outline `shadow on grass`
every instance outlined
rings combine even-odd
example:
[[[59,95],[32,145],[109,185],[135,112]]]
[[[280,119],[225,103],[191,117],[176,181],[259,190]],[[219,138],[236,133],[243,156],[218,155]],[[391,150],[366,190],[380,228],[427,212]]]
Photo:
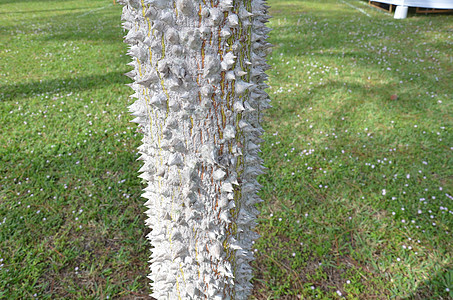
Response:
[[[50,79],[41,81],[37,81],[8,85],[0,85],[0,90],[2,93],[0,97],[0,101],[11,101],[17,98],[35,96],[38,94],[58,92],[79,91],[84,90],[105,88],[107,86],[115,84],[127,84],[129,81],[127,77],[121,72],[111,72],[103,75],[90,75],[72,78],[71,77]]]
[[[34,0],[3,0],[0,2],[0,6],[2,4],[13,4],[30,3],[35,3],[38,1]],[[39,0],[39,2],[69,2],[73,0],[71,0]]]
[[[41,24],[40,28],[44,34],[34,37],[34,41],[41,41],[45,42],[52,41],[77,41],[81,40],[88,41],[101,41],[104,43],[112,44],[122,42],[122,37],[126,33],[120,29],[121,20],[120,16],[121,12],[120,6],[112,6],[111,4],[103,7],[83,7],[28,11],[19,12],[27,16],[27,22],[32,22],[35,24]],[[24,25],[19,21],[9,18],[9,22],[4,22],[0,28],[3,32],[12,32],[12,35],[18,27],[22,27],[25,32],[30,31],[30,26]],[[12,12],[8,12],[0,13],[0,15],[12,14],[19,17],[19,13]],[[28,15],[30,13],[38,13],[35,15]],[[30,32],[33,36],[33,31]]]
[[[35,13],[41,13],[67,11],[75,11],[88,9],[92,9],[92,7],[78,7],[76,8],[71,8],[57,9],[53,9],[35,10],[28,10],[16,11],[0,12],[0,14],[16,14]]]
[[[449,266],[444,269],[433,276],[428,280],[420,284],[419,288],[413,293],[409,296],[403,299],[406,300],[416,300],[433,299],[434,295],[441,295],[446,298],[439,298],[442,299],[453,299],[453,266]],[[448,287],[449,291],[444,288]]]

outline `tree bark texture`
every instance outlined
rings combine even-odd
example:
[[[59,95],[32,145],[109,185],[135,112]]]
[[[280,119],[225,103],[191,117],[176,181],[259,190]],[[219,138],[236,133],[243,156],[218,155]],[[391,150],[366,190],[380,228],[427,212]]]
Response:
[[[150,263],[153,297],[160,299],[247,299],[251,292],[252,271],[250,263],[253,259],[252,243],[258,236],[253,230],[258,212],[254,205],[262,200],[256,195],[260,186],[255,177],[263,172],[262,160],[258,157],[260,138],[263,131],[259,123],[262,111],[269,107],[269,96],[264,92],[267,66],[265,56],[270,46],[266,41],[269,30],[266,26],[268,8],[262,0],[123,0],[123,26],[128,32],[124,39],[130,46],[128,53],[132,58],[130,65],[134,68],[127,75],[135,81],[130,85],[134,91],[135,102],[129,109],[144,133],[143,142],[139,149],[143,163],[140,177],[147,181],[143,196],[147,199],[147,225],[152,229],[149,235],[152,251]]]

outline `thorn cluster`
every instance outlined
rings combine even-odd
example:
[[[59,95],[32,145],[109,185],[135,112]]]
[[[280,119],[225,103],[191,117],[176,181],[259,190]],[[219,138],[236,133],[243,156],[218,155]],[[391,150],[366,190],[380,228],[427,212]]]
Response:
[[[260,186],[255,177],[263,173],[262,161],[258,155],[263,130],[259,124],[262,111],[269,107],[269,97],[264,90],[267,86],[264,82],[267,78],[264,71],[268,69],[265,58],[271,46],[266,40],[269,30],[266,26],[268,8],[263,0],[123,0],[123,26],[128,32],[124,39],[129,45],[130,64],[133,68],[127,75],[135,81],[130,85],[134,92],[132,97],[137,99],[129,110],[144,133],[143,142],[139,149],[143,163],[140,177],[146,181],[143,197],[147,198],[147,224],[152,230],[148,236],[152,246],[151,264],[152,296],[159,299],[247,299],[253,289],[250,280],[253,274],[249,263],[253,260],[252,243],[258,236],[253,230],[258,212],[254,205],[262,200],[256,195]]]

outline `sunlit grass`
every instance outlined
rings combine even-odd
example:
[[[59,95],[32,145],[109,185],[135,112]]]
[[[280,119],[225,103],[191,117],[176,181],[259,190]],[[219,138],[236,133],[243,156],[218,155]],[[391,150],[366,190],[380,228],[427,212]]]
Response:
[[[263,238],[257,242],[257,298],[334,298],[339,297],[372,299],[413,297],[417,299],[447,298],[451,288],[452,204],[452,105],[451,16],[412,16],[405,20],[395,21],[391,16],[365,6],[358,2],[352,2],[367,12],[371,18],[337,1],[281,1],[272,3],[271,40],[276,46],[269,62],[274,66],[270,73],[269,90],[274,106],[264,119],[266,134],[262,154],[269,172],[261,177],[263,203],[259,229]]]

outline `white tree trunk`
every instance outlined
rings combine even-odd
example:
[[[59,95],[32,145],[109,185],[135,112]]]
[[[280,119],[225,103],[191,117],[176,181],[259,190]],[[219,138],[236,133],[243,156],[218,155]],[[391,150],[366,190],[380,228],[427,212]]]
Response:
[[[262,131],[259,122],[262,110],[269,107],[264,72],[268,67],[264,57],[270,45],[265,40],[269,31],[264,24],[267,20],[267,7],[262,0],[123,0],[123,27],[129,31],[125,38],[130,47],[133,70],[126,74],[135,80],[131,85],[135,93],[131,96],[138,100],[129,108],[144,133],[143,144],[139,149],[144,164],[140,176],[148,183],[143,195],[147,200],[147,224],[152,230],[149,237],[152,247],[151,264],[152,296],[159,299],[247,299],[252,289],[251,283],[252,271],[249,263],[253,260],[252,241],[258,237],[253,230],[257,213],[255,205],[260,200],[256,193],[260,186],[255,177],[262,173],[261,160],[258,155]]]

